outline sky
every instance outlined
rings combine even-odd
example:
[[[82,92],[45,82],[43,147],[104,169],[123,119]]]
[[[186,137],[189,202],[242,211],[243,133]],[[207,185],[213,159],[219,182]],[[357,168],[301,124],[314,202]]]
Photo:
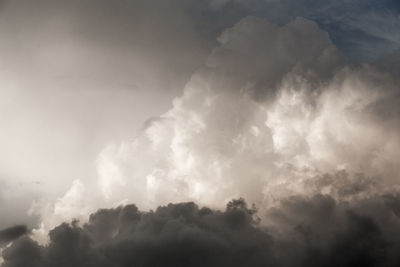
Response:
[[[0,4],[0,245],[2,267],[25,266],[233,266],[398,266],[400,219],[399,167],[400,153],[400,2],[395,0],[338,0],[334,1],[298,0],[58,0],[2,0]],[[291,257],[282,254],[287,250]]]

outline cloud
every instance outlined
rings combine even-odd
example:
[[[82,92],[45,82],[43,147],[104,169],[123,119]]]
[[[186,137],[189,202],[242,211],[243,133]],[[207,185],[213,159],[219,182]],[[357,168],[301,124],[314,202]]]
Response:
[[[26,226],[22,225],[17,225],[19,226],[15,226],[0,230],[0,247],[3,246],[4,246],[20,237],[20,236],[24,235],[28,233],[28,230]]]
[[[39,217],[40,223],[32,232],[33,238],[40,243],[44,243],[48,242],[48,232],[57,225],[72,218],[78,219],[85,221],[88,219],[89,213],[95,210],[93,206],[93,194],[90,194],[84,184],[79,180],[75,180],[72,184],[71,188],[61,197],[54,203],[43,198],[42,201],[34,202],[29,211],[31,215],[35,215]]]
[[[193,202],[215,209],[221,208],[232,199],[242,197],[258,206],[262,214],[293,196],[306,199],[321,194],[339,204],[384,193],[398,187],[398,173],[400,144],[398,111],[399,93],[396,83],[396,74],[378,65],[349,63],[332,43],[327,33],[318,28],[314,22],[300,18],[281,26],[256,17],[247,17],[222,33],[215,47],[201,68],[196,71],[186,85],[181,96],[175,98],[169,111],[146,122],[140,133],[125,141],[109,143],[99,154],[96,162],[98,177],[95,181],[75,180],[63,196],[54,201],[45,198],[32,206],[31,213],[40,217],[41,223],[33,232],[33,239],[42,244],[49,242],[47,232],[70,218],[79,218],[78,229],[88,220],[88,215],[101,207],[110,208],[134,202],[141,210],[150,210],[172,202]],[[266,223],[267,219],[261,216],[261,222]]]
[[[16,226],[0,232],[0,243],[5,245],[3,266],[128,266],[132,265],[239,266],[398,266],[399,162],[400,158],[398,64],[399,53],[395,51],[372,64],[349,63],[348,58],[374,59],[383,52],[396,49],[398,40],[396,24],[398,14],[385,9],[373,12],[370,2],[361,6],[360,1],[330,3],[323,7],[314,7],[316,1],[224,1],[184,2],[172,0],[156,3],[152,1],[101,1],[63,1],[55,5],[49,1],[29,2],[3,1],[0,31],[6,37],[0,46],[4,54],[0,106],[2,117],[0,175],[13,178],[1,188],[1,213],[11,214],[0,223],[11,225],[26,215],[28,198],[35,199],[28,213],[41,221],[28,238],[26,227]],[[248,207],[240,197],[256,205],[260,212]],[[136,134],[140,120],[152,116]],[[348,6],[357,8],[354,16],[345,11]],[[170,100],[183,86],[183,91],[170,104]],[[168,111],[157,117],[153,116],[168,106]],[[24,196],[8,207],[16,196]],[[97,174],[91,169],[96,164]]]
[[[256,222],[252,219],[253,211],[247,207],[243,200],[230,202],[225,212],[214,211],[207,208],[199,208],[193,203],[172,204],[159,208],[153,212],[139,212],[135,205],[130,205],[109,210],[100,210],[90,216],[90,221],[81,228],[74,223],[69,224],[65,223],[57,227],[50,232],[50,243],[45,247],[41,247],[29,239],[20,239],[4,251],[3,255],[5,262],[2,266],[22,266],[20,261],[29,262],[29,255],[35,256],[30,266],[71,266],[130,266],[134,265],[149,266],[173,266],[181,264],[188,266],[219,266],[228,264],[232,266],[257,266],[262,263],[269,262],[268,251],[272,244],[268,234],[255,228]]]
[[[305,196],[297,195],[282,199],[265,213],[257,213],[254,207],[249,208],[242,198],[228,203],[224,212],[205,207],[201,208],[192,202],[173,204],[158,207],[155,211],[142,212],[134,205],[127,205],[112,209],[102,209],[90,215],[89,221],[81,227],[76,221],[61,224],[49,232],[50,242],[45,246],[39,245],[29,238],[20,238],[3,252],[4,262],[2,267],[37,266],[130,266],[134,265],[147,266],[271,266],[397,266],[400,262],[397,251],[400,245],[398,209],[400,202],[398,190],[345,201],[337,200],[328,195],[317,194]]]
[[[0,118],[2,129],[0,136],[0,179],[7,187],[7,193],[3,195],[4,201],[0,202],[1,227],[6,227],[20,221],[30,220],[29,225],[35,226],[37,219],[26,215],[32,202],[54,202],[68,190],[74,180],[79,180],[91,185],[96,178],[96,172],[93,166],[97,155],[110,140],[125,140],[134,134],[144,120],[151,116],[157,115],[169,108],[171,99],[180,92],[192,73],[203,61],[209,50],[208,39],[198,33],[190,15],[184,12],[184,7],[175,1],[91,1],[60,1],[56,4],[48,0],[28,1],[6,1],[1,1],[0,33],[6,41],[0,44],[1,63],[0,84]]]
[[[117,252],[132,249],[145,252],[143,261],[151,261],[167,251],[165,246],[182,249],[187,248],[166,233],[165,237],[154,229],[138,230],[139,241],[121,241],[119,213],[126,208],[103,210],[105,222],[100,225],[87,216],[100,207],[114,207],[124,203],[134,203],[144,210],[154,209],[169,202],[192,201],[213,209],[220,208],[231,199],[243,197],[260,208],[261,224],[268,229],[276,227],[274,222],[283,225],[275,232],[265,232],[261,226],[255,227],[253,220],[242,222],[246,229],[231,230],[232,225],[222,219],[227,213],[211,210],[211,230],[202,228],[201,210],[195,204],[188,204],[199,219],[200,230],[186,229],[195,236],[205,236],[205,240],[196,241],[184,231],[182,239],[188,238],[188,256],[203,250],[205,261],[210,261],[215,250],[230,256],[219,260],[225,263],[244,262],[227,258],[237,255],[229,248],[237,246],[237,251],[248,251],[247,246],[255,248],[254,261],[248,265],[285,260],[272,246],[288,247],[299,261],[309,262],[315,253],[321,257],[320,265],[336,262],[329,257],[343,253],[343,244],[354,244],[355,250],[350,253],[351,262],[359,263],[385,248],[384,241],[391,240],[383,230],[385,225],[372,211],[382,203],[388,203],[384,214],[388,219],[391,210],[397,208],[397,196],[389,190],[398,187],[399,145],[398,110],[399,94],[394,73],[380,66],[352,64],[348,62],[332,42],[328,34],[310,20],[298,18],[284,25],[277,25],[261,18],[249,16],[243,19],[222,33],[203,66],[193,73],[181,96],[175,98],[169,111],[148,121],[140,133],[127,141],[109,143],[97,157],[98,180],[75,179],[65,194],[54,201],[44,198],[32,206],[31,213],[40,216],[42,223],[33,232],[36,243],[28,238],[22,238],[4,252],[5,266],[21,265],[20,250],[29,250],[37,259],[37,265],[51,264],[61,257],[79,264],[115,261],[121,264],[135,260]],[[330,228],[341,238],[326,237],[326,241],[319,241],[310,231],[318,236],[330,235],[322,227],[321,217],[336,216],[339,224]],[[134,211],[134,220],[156,226],[163,208],[153,213]],[[264,238],[249,241],[244,237],[249,229]],[[307,226],[291,217],[298,209]],[[71,218],[80,218],[82,223],[60,224]],[[177,233],[186,226],[171,222],[172,231],[176,228]],[[99,259],[98,245],[110,253]],[[119,17],[114,23],[124,26],[127,22]],[[172,250],[171,263],[180,258]],[[235,231],[239,231],[237,241],[231,239]],[[139,29],[138,35],[153,39]],[[359,247],[366,243],[366,255]],[[106,43],[116,41],[103,36]],[[228,236],[214,235],[220,230]],[[43,245],[50,230],[48,245]],[[173,212],[167,209],[166,216],[172,216]],[[260,255],[259,250],[272,252]],[[136,223],[129,222],[130,227],[137,227]],[[351,264],[339,260],[337,264]],[[90,35],[83,39],[90,41]]]
[[[234,197],[245,197],[248,201],[268,205],[273,199],[307,191],[307,182],[316,176],[333,175],[339,171],[346,171],[351,178],[361,174],[370,179],[380,178],[384,187],[397,186],[399,141],[398,126],[398,91],[391,73],[383,71],[371,65],[355,65],[347,62],[331,42],[327,33],[319,29],[315,23],[299,18],[284,26],[279,26],[256,17],[247,17],[223,33],[218,39],[219,43],[208,58],[204,66],[195,72],[185,88],[182,96],[175,99],[172,108],[157,119],[150,120],[142,133],[131,141],[110,144],[98,157],[99,180],[98,185],[109,203],[117,203],[124,200],[136,203],[140,208],[153,208],[166,202],[193,201],[213,207],[219,207]]]
[[[394,266],[399,263],[394,251],[398,248],[398,238],[393,238],[384,230],[389,226],[378,218],[384,214],[387,218],[396,219],[390,209],[382,205],[383,212],[374,214],[370,208],[368,215],[359,210],[368,205],[362,201],[338,202],[328,195],[316,195],[311,197],[299,197],[295,196],[283,201],[280,207],[271,211],[270,216],[276,225],[269,231],[274,235],[277,242],[279,257],[287,266],[330,266]],[[376,196],[368,201],[376,205],[381,204],[382,196]],[[398,226],[389,225],[393,231],[398,231]],[[286,258],[287,254],[291,256]]]
[[[0,176],[8,188],[0,208],[0,213],[6,215],[0,224],[5,227],[24,220],[32,228],[39,223],[37,219],[26,215],[31,203],[54,203],[67,192],[75,180],[80,180],[86,188],[97,188],[97,182],[102,193],[110,195],[107,206],[131,199],[141,206],[154,207],[172,197],[177,201],[205,198],[205,194],[213,185],[225,192],[204,204],[223,203],[235,196],[239,196],[242,188],[256,199],[264,198],[264,180],[279,173],[270,161],[275,155],[261,150],[261,146],[271,151],[271,132],[265,129],[265,112],[272,112],[264,101],[274,102],[274,95],[280,96],[283,81],[289,87],[308,87],[321,92],[346,61],[338,50],[347,56],[364,59],[391,50],[397,38],[396,13],[389,10],[396,2],[387,1],[368,9],[374,1],[329,1],[323,7],[314,1],[182,1],[178,0],[160,1],[60,1],[56,4],[46,0],[30,1],[1,1],[0,31],[5,40],[1,44],[0,105],[2,128],[0,135]],[[162,176],[170,177],[171,162],[157,159],[157,168],[151,167],[154,157],[147,148],[138,152],[134,151],[129,141],[135,136],[142,122],[149,117],[157,116],[170,108],[172,98],[179,95],[194,72],[191,85],[198,89],[211,86],[211,93],[198,93],[182,98],[181,114],[189,111],[190,98],[200,97],[212,108],[230,112],[239,118],[237,133],[203,135],[200,131],[197,139],[204,138],[203,151],[188,157],[186,167],[180,166],[179,183],[171,177],[174,188],[185,191],[180,197]],[[174,146],[175,163],[181,157],[185,158],[188,147],[180,140],[186,133],[184,122],[188,117],[177,119],[179,106],[164,118],[154,120],[146,131],[151,140],[137,142],[139,148],[148,142],[171,146],[157,132],[175,137]],[[217,112],[210,112],[210,119],[205,118],[205,108],[188,113],[195,127],[200,127],[203,119],[207,120],[203,132],[220,124],[233,128],[237,124]],[[297,124],[296,129],[274,129],[274,142],[283,149],[292,145],[299,149],[306,144],[293,137],[279,141],[278,133],[288,137],[307,130],[311,119]],[[380,107],[395,106],[397,101],[393,94],[378,104],[380,114],[396,114],[396,110]],[[227,156],[224,160],[207,161],[205,151],[221,140],[218,153]],[[255,183],[248,184],[235,178],[233,183],[224,178],[213,181],[214,177],[247,176]],[[143,163],[132,171],[126,166],[136,152]],[[300,109],[313,114],[312,101],[306,105],[293,107],[291,112],[296,113]],[[241,19],[249,15],[270,19],[273,23],[257,22],[257,19],[246,19],[234,26]],[[190,164],[197,164],[197,179],[189,178]],[[91,206],[96,208],[103,203],[99,196],[91,196]],[[259,153],[252,158],[244,155],[251,149],[241,149],[252,145]],[[392,136],[393,151],[379,156],[391,158],[395,157],[396,140]],[[112,199],[124,184],[132,190],[121,192],[121,198]],[[103,150],[97,161],[101,181],[96,181],[95,158]],[[254,125],[244,125],[246,115],[254,116]],[[289,118],[274,113],[275,121],[268,122],[278,127],[277,120]],[[235,94],[235,90],[246,90],[249,100]],[[171,153],[159,148],[155,153],[160,158]],[[251,169],[238,167],[239,158],[243,159],[246,166],[254,164]],[[235,148],[229,148],[229,138],[235,138]],[[288,108],[290,95],[280,101]],[[303,98],[315,98],[300,90]],[[300,15],[316,22],[301,19],[294,19]],[[237,160],[232,163],[232,153],[237,153]],[[347,74],[351,76],[357,71],[348,69]],[[207,182],[199,176],[208,177],[213,177]],[[309,141],[320,134],[316,131]],[[388,140],[386,150],[392,150]],[[319,157],[330,157],[328,152]],[[316,25],[330,34],[318,30]],[[385,58],[383,65],[390,66]],[[355,158],[359,154],[349,153]],[[386,42],[390,36],[392,43]],[[264,169],[255,166],[265,165]]]

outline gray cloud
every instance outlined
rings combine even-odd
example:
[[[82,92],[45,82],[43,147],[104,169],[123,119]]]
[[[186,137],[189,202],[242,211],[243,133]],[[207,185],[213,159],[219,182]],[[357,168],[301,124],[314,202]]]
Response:
[[[252,218],[254,211],[248,208],[242,200],[230,202],[224,212],[214,211],[207,208],[199,208],[193,203],[171,204],[167,206],[158,208],[153,212],[141,212],[133,205],[107,210],[100,210],[90,216],[89,222],[82,227],[78,227],[76,223],[60,225],[50,232],[50,243],[45,247],[41,247],[29,239],[21,239],[17,241],[9,248],[4,251],[3,256],[5,261],[2,266],[23,266],[21,262],[29,262],[27,256],[35,256],[29,266],[129,266],[135,265],[146,266],[174,266],[178,265],[193,266],[257,266],[271,262],[272,258],[269,252],[272,245],[272,241],[267,233],[255,228],[256,223]]]
[[[249,208],[242,199],[230,201],[224,211],[213,210],[205,207],[200,208],[194,203],[171,204],[158,207],[155,211],[141,212],[134,204],[112,209],[102,209],[91,215],[89,221],[81,227],[76,221],[62,224],[50,231],[50,243],[42,247],[28,238],[21,238],[3,252],[4,262],[2,267],[37,266],[117,266],[121,267],[134,265],[147,266],[269,266],[397,266],[400,262],[397,251],[400,245],[399,233],[400,227],[398,211],[400,206],[400,199],[397,190],[353,199],[335,199],[328,195],[317,194],[305,196],[297,195],[281,199],[278,205],[258,214],[254,208]],[[259,217],[263,219],[266,223],[260,223]],[[343,182],[341,186],[346,187],[347,182]]]
[[[24,225],[18,225],[16,226],[11,227],[1,230],[0,231],[0,247],[4,246],[24,235],[28,233],[28,230],[26,226]]]

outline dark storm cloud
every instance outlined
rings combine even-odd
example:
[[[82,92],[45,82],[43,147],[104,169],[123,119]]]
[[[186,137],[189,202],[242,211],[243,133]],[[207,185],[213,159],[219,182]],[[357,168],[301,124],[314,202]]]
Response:
[[[31,266],[161,266],[259,266],[272,263],[273,258],[271,254],[272,240],[268,234],[255,227],[256,222],[253,218],[254,210],[248,208],[242,200],[237,200],[228,204],[226,211],[220,212],[205,208],[200,209],[193,203],[172,204],[159,208],[153,212],[139,212],[134,205],[108,210],[100,210],[91,216],[89,222],[81,228],[74,223],[69,224],[65,223],[57,227],[50,232],[50,244],[45,247],[41,247],[29,239],[21,239],[17,241],[9,248],[4,251],[3,255],[5,262],[2,267],[19,266],[26,266],[26,262],[30,262],[27,255],[33,256]]]
[[[80,227],[77,222],[64,223],[55,228],[49,233],[50,243],[43,247],[28,238],[21,238],[3,252],[4,262],[2,267],[38,266],[42,267],[53,266],[189,266],[308,266],[398,266],[400,259],[397,252],[400,247],[400,223],[399,218],[400,194],[395,191],[345,200],[336,199],[328,195],[316,194],[312,196],[295,195],[282,200],[280,204],[264,213],[256,213],[255,208],[249,208],[242,199],[229,202],[225,211],[218,211],[207,208],[200,208],[194,203],[170,204],[149,212],[140,212],[134,204],[114,209],[102,209],[91,215],[88,223]],[[349,193],[356,197],[360,191],[368,191],[363,184],[365,179],[357,178],[362,189]],[[268,223],[261,225],[258,216],[265,217]],[[341,173],[343,183],[347,179],[345,174]],[[315,178],[326,183],[327,178]]]
[[[11,227],[1,230],[0,231],[0,247],[6,245],[11,242],[23,235],[27,234],[28,232],[28,230],[26,226],[22,225],[18,225],[16,226]]]
[[[317,195],[311,198],[294,197],[284,201],[282,207],[270,216],[283,226],[275,231],[285,232],[280,238],[280,241],[277,237],[277,251],[281,253],[281,259],[286,262],[285,251],[291,251],[288,266],[296,266],[296,261],[301,266],[393,266],[388,263],[393,260],[392,255],[399,243],[393,244],[390,236],[385,236],[380,227],[375,221],[376,218],[360,214],[356,209],[348,207],[346,203],[337,202],[329,196]]]

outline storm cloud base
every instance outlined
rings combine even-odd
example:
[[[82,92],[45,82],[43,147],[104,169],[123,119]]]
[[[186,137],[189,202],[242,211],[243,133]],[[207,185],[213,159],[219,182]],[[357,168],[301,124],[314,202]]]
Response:
[[[249,208],[243,199],[234,200],[228,203],[225,211],[213,210],[205,207],[201,208],[192,202],[166,205],[158,207],[155,211],[141,212],[134,204],[112,209],[102,209],[91,215],[89,222],[82,226],[76,221],[61,224],[49,233],[50,243],[43,247],[26,236],[18,239],[3,252],[4,262],[2,267],[93,266],[123,267],[128,266],[310,266],[398,266],[400,262],[398,254],[400,226],[400,194],[393,192],[355,200],[339,201],[327,195],[317,194],[311,197],[293,196],[282,201],[275,207],[262,214],[257,212],[254,207]]]

